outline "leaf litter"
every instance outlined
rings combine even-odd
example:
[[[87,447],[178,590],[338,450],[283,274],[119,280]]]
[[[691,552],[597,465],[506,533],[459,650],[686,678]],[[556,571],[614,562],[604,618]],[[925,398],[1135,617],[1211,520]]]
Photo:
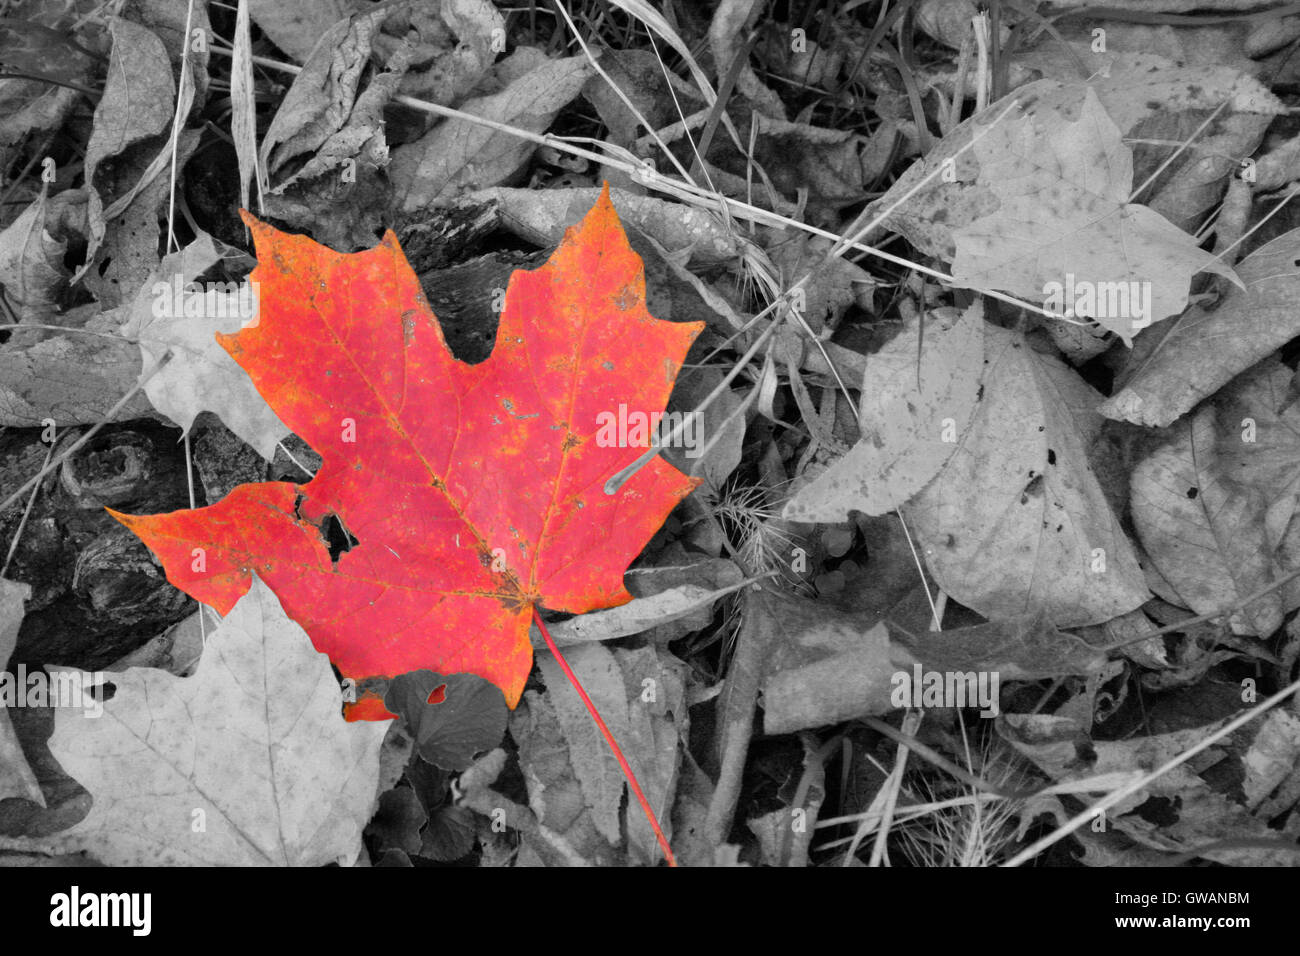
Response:
[[[934,0],[901,25],[916,56],[892,60],[867,3],[821,7],[798,49],[786,24],[737,2],[685,19],[616,3],[682,58],[666,73],[651,45],[578,4],[547,25],[485,0],[399,1],[359,14],[344,4],[258,3],[198,17],[209,46],[188,49],[175,9],[147,4],[77,18],[22,0],[0,28],[0,49],[30,75],[0,78],[5,206],[0,210],[0,660],[0,842],[16,861],[88,856],[106,864],[653,865],[665,856],[631,791],[640,788],[681,863],[775,865],[1197,864],[1295,865],[1300,730],[1285,695],[1297,652],[1296,331],[1292,317],[1298,152],[1282,124],[1294,78],[1267,38],[1210,24],[1163,32],[1095,10],[1065,12],[1051,30],[1005,6],[1001,75],[973,68],[969,3]],[[467,310],[487,360],[461,362],[426,302],[432,296]],[[222,782],[240,741],[255,741],[268,769],[236,797]],[[13,678],[21,667],[42,688],[113,685],[93,699],[28,700]],[[927,808],[963,787],[1000,805],[979,819]],[[627,760],[620,766],[554,650],[560,649]],[[214,100],[243,50],[252,58],[244,94]],[[655,441],[667,446],[612,495],[605,488]],[[93,624],[80,639],[50,614],[62,601]],[[255,176],[258,218],[230,213]],[[550,263],[499,282],[520,258],[541,253]],[[1091,807],[1106,809],[1107,829],[1078,826]],[[982,854],[956,847],[974,825]]]

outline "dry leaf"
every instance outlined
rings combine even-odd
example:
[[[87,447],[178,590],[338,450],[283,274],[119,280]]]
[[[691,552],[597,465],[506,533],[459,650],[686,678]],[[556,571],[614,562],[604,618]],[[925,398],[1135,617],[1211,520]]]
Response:
[[[957,448],[957,437],[965,432],[980,403],[983,371],[983,309],[978,301],[963,313],[948,309],[937,310],[923,321],[913,321],[879,351],[867,358],[859,412],[860,439],[849,452],[793,495],[783,511],[787,519],[808,522],[845,520],[853,509],[870,516],[884,515],[909,500],[936,476]]]
[[[977,183],[999,202],[998,208],[952,232],[956,247],[952,276],[963,285],[983,291],[1004,291],[1041,304],[1051,283],[1059,284],[1065,316],[1091,318],[1130,344],[1134,333],[1152,323],[1184,311],[1191,278],[1202,269],[1233,278],[1232,270],[1198,247],[1194,239],[1148,208],[1128,199],[1133,186],[1132,153],[1093,91],[1086,90],[1078,118],[1070,122],[1057,115],[1008,117],[992,125],[973,145],[980,167]],[[1090,304],[1082,298],[1087,291],[1095,296]]]
[[[1034,351],[1024,335],[986,325],[984,395],[968,429],[958,435],[958,447],[940,474],[904,509],[930,570],[941,587],[957,600],[990,619],[1003,619],[1042,610],[1059,628],[1099,623],[1140,606],[1148,597],[1136,556],[1088,461],[1088,449],[1102,421],[1093,410],[1101,397],[1059,359]]]
[[[108,678],[117,691],[97,719],[77,709],[58,708],[50,750],[65,770],[90,791],[95,801],[88,816],[71,828],[43,839],[0,839],[0,847],[46,853],[86,852],[108,865],[246,865],[318,866],[337,861],[350,866],[361,850],[360,835],[375,806],[380,744],[388,728],[386,723],[348,723],[342,718],[340,689],[326,656],[315,651],[304,632],[286,617],[276,598],[258,579],[209,639],[196,675],[185,679],[152,668],[134,668]]]
[[[1121,373],[1118,390],[1098,409],[1107,417],[1146,426],[1166,427],[1239,374],[1300,334],[1300,311],[1294,306],[1300,294],[1300,271],[1295,264],[1300,255],[1300,228],[1274,239],[1238,264],[1236,271],[1245,288],[1227,287],[1224,298],[1212,309],[1195,306],[1177,320],[1140,335]]]

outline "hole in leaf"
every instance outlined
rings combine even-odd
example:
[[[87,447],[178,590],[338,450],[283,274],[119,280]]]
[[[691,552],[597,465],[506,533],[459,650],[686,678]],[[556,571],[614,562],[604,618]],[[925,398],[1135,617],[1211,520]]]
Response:
[[[327,514],[322,522],[321,527],[321,534],[329,551],[331,561],[336,564],[342,554],[357,546],[358,540],[348,532],[339,519],[334,514]]]
[[[1149,798],[1135,810],[1136,814],[1144,820],[1158,826],[1172,826],[1180,820],[1181,799],[1177,797],[1171,798],[1154,796]]]
[[[1198,496],[1199,492],[1198,488],[1194,486],[1188,489],[1186,493],[1186,497],[1191,500],[1195,500]]]
[[[427,704],[440,704],[444,702],[446,698],[446,684],[444,683],[432,689],[427,699]]]

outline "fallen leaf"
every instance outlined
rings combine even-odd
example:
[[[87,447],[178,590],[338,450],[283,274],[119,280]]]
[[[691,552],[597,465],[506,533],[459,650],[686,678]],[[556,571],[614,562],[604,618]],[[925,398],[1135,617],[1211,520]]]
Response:
[[[1187,762],[1153,779],[1148,786],[1123,799],[1107,812],[1107,826],[1150,848],[1178,854],[1222,840],[1270,840],[1287,843],[1285,835],[1270,827],[1229,796],[1214,790],[1203,774],[1212,767],[1217,779],[1240,778],[1242,768],[1237,755],[1225,751],[1234,741],[1225,737],[1221,746],[1207,751],[1195,769]],[[1148,773],[1212,735],[1230,718],[1181,730],[1115,741],[1088,739],[1075,721],[1047,715],[1003,714],[996,725],[1002,738],[1055,781],[1069,781],[1096,774]],[[1204,852],[1205,858],[1227,865],[1299,865],[1300,854],[1279,849],[1229,847]],[[1240,729],[1233,735],[1243,742],[1255,736],[1259,724]],[[1149,809],[1161,814],[1158,823],[1149,819],[1143,805],[1154,799]]]
[[[0,347],[0,425],[15,427],[39,427],[45,418],[51,418],[60,426],[103,422],[108,413],[137,383],[142,370],[139,347],[126,341],[101,335],[71,333],[22,347]],[[136,393],[118,412],[114,420],[121,421],[150,415],[154,412],[144,393]]]
[[[312,234],[320,241],[346,251],[370,247],[382,223],[390,193],[388,180],[381,172],[390,162],[384,115],[416,54],[419,36],[413,29],[389,50],[380,50],[380,32],[389,18],[400,18],[407,5],[399,2],[337,22],[314,49],[279,108],[264,139],[259,156],[273,183],[265,195],[265,214]]]
[[[830,256],[833,243],[822,237],[805,234],[798,241],[783,237],[772,244],[768,254],[787,284],[806,274],[810,277],[801,289],[803,295],[802,312],[813,333],[819,335],[827,328],[836,329],[850,306],[870,297],[870,293],[878,284],[875,278],[863,267],[841,256]],[[808,165],[824,166],[825,158],[819,153],[814,160],[811,156]],[[856,196],[851,201],[856,202],[861,198]]]
[[[402,822],[407,828],[416,823],[416,831],[389,835],[400,837],[404,846],[414,842],[416,847],[412,855],[439,862],[451,862],[466,856],[475,844],[476,825],[473,813],[468,808],[454,803],[450,791],[453,774],[417,758],[406,768],[405,779],[410,788],[399,787],[396,793],[412,792],[422,812],[418,817],[410,811],[409,806],[400,808],[408,815]],[[503,734],[506,710],[502,704],[501,711]]]
[[[1133,335],[1144,326],[1184,311],[1191,277],[1203,269],[1232,278],[1232,270],[1198,247],[1194,239],[1147,207],[1129,201],[1133,184],[1132,153],[1093,91],[1087,89],[1076,121],[1054,117],[1047,123],[1030,116],[1009,117],[994,123],[973,144],[980,167],[977,183],[999,202],[998,208],[952,232],[957,251],[952,266],[955,281],[982,291],[1000,290],[1042,303],[1050,282],[1060,284],[1065,316],[1092,318],[1131,345]],[[1096,299],[1085,303],[1082,290],[1091,290]],[[1112,288],[1127,293],[1121,297],[1104,291]]]
[[[347,0],[248,0],[249,12],[258,26],[275,45],[299,62],[305,62],[329,29],[352,12],[356,4]]]
[[[1175,593],[1170,596],[1199,614],[1215,613],[1262,589],[1300,563],[1300,530],[1291,530],[1300,492],[1295,479],[1300,447],[1295,436],[1300,423],[1300,408],[1285,404],[1292,372],[1279,361],[1269,360],[1233,382],[1213,403],[1202,404],[1191,418],[1180,421],[1134,468],[1131,478],[1131,508],[1135,529],[1150,560]],[[1266,636],[1278,628],[1285,613],[1300,604],[1300,587],[1293,582],[1232,614],[1230,621],[1234,633]]]
[[[935,145],[934,149],[900,176],[885,194],[869,206],[864,216],[890,210],[884,226],[898,231],[928,255],[951,261],[955,254],[954,234],[978,219],[996,211],[1000,204],[968,143],[1014,101],[1022,105],[1024,118],[1033,118],[1048,132],[1077,121],[1085,98],[1094,95],[1121,135],[1129,138],[1139,122],[1158,113],[1180,110],[1217,110],[1227,101],[1228,111],[1276,116],[1285,110],[1285,105],[1252,77],[1230,68],[1178,67],[1167,60],[1135,64],[1134,73],[1107,77],[1098,71],[1084,80],[1060,81],[1046,78],[1025,84],[962,123]],[[951,160],[953,177],[942,173]],[[923,186],[919,183],[928,176],[932,178]]]
[[[689,740],[690,718],[685,695],[686,667],[663,647],[657,645],[632,649],[618,648],[613,653],[623,677],[628,711],[627,735],[622,745],[634,775],[651,805],[659,815],[665,835],[671,839],[672,831],[669,811],[674,802],[683,746]],[[657,838],[644,815],[632,810],[625,815],[629,845],[639,853],[642,861],[652,865],[663,857]]]
[[[1044,610],[1058,628],[1103,622],[1141,605],[1149,596],[1134,552],[1089,463],[1088,450],[1102,422],[1094,410],[1100,396],[1059,359],[1036,352],[1022,334],[985,325],[984,395],[967,429],[958,435],[958,448],[938,475],[904,510],[930,570],[941,587],[962,604],[995,621]]]
[[[764,734],[780,734],[837,723],[867,714],[884,714],[894,709],[890,700],[891,678],[898,668],[891,654],[888,631],[881,622],[868,626],[869,618],[866,614],[845,612],[822,602],[782,594],[783,601],[757,598],[747,604],[747,625],[756,629],[752,637],[763,644],[760,687],[762,697]],[[778,593],[766,590],[763,597]]]
[[[49,324],[51,315],[57,311],[66,291],[70,272],[62,265],[67,243],[54,238],[47,231],[46,216],[47,194],[45,189],[8,227],[0,231],[0,283],[20,322]]]
[[[608,130],[608,140],[619,147],[633,149],[642,127],[642,117],[656,131],[677,119],[674,98],[680,92],[670,90],[658,57],[649,49],[612,49],[602,50],[601,68],[608,77],[597,74],[589,78],[582,92]]]
[[[1296,774],[1297,764],[1300,760],[1300,717],[1285,710],[1275,709],[1266,714],[1261,720],[1256,734],[1249,747],[1242,757],[1244,776],[1241,786],[1245,806],[1253,811],[1286,780]]]
[[[403,76],[401,87],[402,93],[441,104],[457,105],[480,84],[491,69],[506,33],[506,20],[491,0],[443,0],[435,5],[416,1],[409,4],[409,30],[415,30],[420,40],[413,61],[416,65]],[[387,26],[400,37],[402,32],[394,17]]]
[[[714,265],[734,261],[740,254],[739,244],[714,214],[700,208],[611,188],[610,193],[620,216],[628,225],[649,235],[670,253],[689,252],[691,264]],[[534,190],[497,187],[477,191],[462,198],[464,203],[494,202],[498,205],[502,228],[542,247],[558,242],[566,226],[598,200],[602,190],[593,188]]]
[[[295,78],[263,137],[260,152],[261,164],[272,175],[296,157],[315,153],[347,124],[362,88],[362,78],[370,61],[372,39],[388,14],[388,9],[379,9],[333,23]]]
[[[619,765],[583,702],[551,653],[539,651],[536,656],[547,690],[547,696],[554,708],[569,749],[569,759],[581,787],[584,800],[596,828],[611,845],[621,843],[620,811],[625,787],[625,778]],[[565,652],[565,658],[617,742],[628,739],[628,698],[619,666],[611,651],[597,643],[587,643]]]
[[[481,678],[467,674],[442,675],[423,670],[397,676],[390,684],[384,699],[385,708],[400,717],[415,741],[421,757],[429,763],[448,771],[461,771],[469,767],[479,753],[489,751],[500,744],[506,729],[508,712],[499,689]]]
[[[1295,264],[1300,255],[1300,229],[1290,231],[1261,247],[1237,265],[1236,271],[1245,288],[1228,287],[1222,300],[1211,308],[1195,306],[1177,320],[1140,335],[1119,376],[1116,392],[1098,409],[1104,416],[1145,426],[1165,427],[1189,411],[1192,407],[1300,333],[1300,313],[1294,306],[1300,291],[1300,271]]]
[[[763,731],[769,735],[790,733],[799,730],[834,724],[869,714],[885,714],[893,709],[889,699],[892,677],[898,668],[890,656],[887,630],[879,624],[864,633],[858,631],[840,636],[853,638],[852,644],[819,646],[820,659],[792,667],[774,665],[764,681],[761,690],[764,710]],[[819,639],[828,635],[816,630],[804,632]]]
[[[528,794],[528,805],[540,825],[560,836],[580,861],[612,866],[616,859],[615,851],[595,824],[570,760],[570,750],[549,695],[528,691],[510,717],[510,735],[519,745],[519,761]],[[572,865],[575,861],[548,840],[526,831],[523,841],[539,864]]]
[[[957,448],[957,435],[964,433],[980,402],[983,371],[983,310],[978,301],[961,314],[954,309],[936,309],[927,319],[909,322],[883,348],[868,357],[862,384],[858,423],[862,438],[843,456],[793,495],[783,510],[785,519],[808,522],[845,520],[853,509],[872,517],[888,513],[909,500],[936,476]]]
[[[391,850],[399,850],[408,855],[416,855],[422,847],[421,830],[428,821],[428,816],[412,788],[405,786],[399,786],[383,793],[379,799],[378,809],[366,828],[366,834],[376,840],[381,853]]]
[[[1097,50],[1093,35],[1080,20],[1064,51],[1059,39],[1043,34],[1035,50],[1018,51],[1009,58],[1011,75],[1023,70],[1070,85],[1086,79],[1133,147],[1135,182],[1141,183],[1156,174],[1142,201],[1184,231],[1195,232],[1204,213],[1220,199],[1230,174],[1238,168],[1239,158],[1253,155],[1264,133],[1283,104],[1251,74],[1256,65],[1240,53],[1237,39],[1229,41],[1229,62],[1220,62],[1206,50],[1181,51],[1161,49],[1161,41],[1208,31],[1167,31],[1148,40],[1124,35],[1137,25],[1106,22],[1107,50]],[[1179,148],[1190,138],[1196,149]]]
[[[98,718],[83,716],[79,709],[58,708],[49,748],[61,765],[93,794],[90,815],[71,828],[42,839],[0,839],[0,847],[48,853],[87,852],[108,865],[255,865],[318,866],[337,861],[350,865],[361,849],[360,834],[374,807],[379,751],[386,724],[348,724],[340,714],[341,692],[326,657],[314,651],[300,628],[287,619],[274,595],[258,580],[209,639],[196,676],[183,679],[152,668],[133,668],[108,680],[117,688]]]
[[[696,407],[721,383],[723,372],[714,368],[695,368],[679,379],[671,398],[665,428],[673,427],[673,423],[680,420],[684,426],[679,440],[665,448],[663,454],[666,460],[686,474],[703,478],[705,493],[718,491],[741,462],[746,428],[746,419],[742,401],[731,389],[724,389],[715,400],[701,412],[695,412]]]
[[[518,170],[536,147],[531,141],[467,121],[446,118],[418,141],[394,149],[389,175],[393,182],[397,205],[408,215],[438,203],[448,202],[467,192],[501,184]],[[459,107],[463,112],[538,134],[547,128],[560,110],[580,93],[591,71],[586,56],[548,60],[540,50],[524,47],[511,56],[527,69],[499,93],[470,100]]]
[[[760,816],[751,817],[745,824],[758,839],[765,863],[769,866],[803,868],[809,866],[809,856],[816,829],[817,818],[826,796],[824,758],[818,756],[814,738],[810,735],[801,735],[800,740],[804,750],[801,783],[807,779],[808,785],[804,798],[799,805],[780,808]]]
[[[46,806],[39,785],[27,761],[10,719],[8,707],[0,706],[0,799],[21,798]],[[30,586],[0,578],[0,674],[15,679],[7,670],[9,659],[14,648],[24,613],[23,606],[30,594]]]
[[[160,136],[171,124],[175,107],[176,86],[169,57],[161,40],[150,29],[120,17],[114,17],[109,24],[113,42],[105,89],[97,105],[90,138],[86,148],[84,176],[88,194],[89,235],[85,263],[77,273],[77,279],[90,267],[107,230],[106,198],[117,199],[118,184],[108,185],[98,173],[116,163],[132,147],[156,147]]]
[[[724,596],[735,592],[735,586],[744,578],[739,568],[727,559],[710,559],[688,567],[642,568],[629,571],[627,576],[629,588],[637,596],[630,602],[610,609],[594,611],[549,625],[552,637],[558,647],[609,640],[640,634],[685,618],[698,617],[702,611],[711,618],[713,605]],[[539,631],[533,629],[532,642],[535,649],[544,649],[546,645]],[[681,583],[665,587],[668,581],[690,576],[695,583]]]
[[[1274,116],[1286,107],[1264,84],[1236,65],[1206,62],[1178,62],[1178,58],[1188,59],[1183,51],[1139,49],[1136,42],[1096,52],[1089,29],[1082,31],[1087,38],[1078,51],[1085,61],[1083,75],[1069,56],[1062,56],[1060,44],[1050,41],[1042,44],[1038,51],[1026,55],[1023,61],[1046,73],[1048,79],[1044,86],[1028,84],[1019,91],[1027,96],[1046,89],[1050,96],[1056,87],[1066,87],[1081,94],[1084,87],[1091,88],[1126,135],[1144,119],[1165,114],[1213,110],[1226,104],[1226,113]],[[1111,25],[1121,31],[1131,27],[1118,23]],[[1249,60],[1237,58],[1239,66],[1249,66]],[[1160,30],[1166,37],[1179,31]]]
[[[886,621],[892,639],[923,664],[927,670],[946,672],[984,671],[998,673],[1003,680],[1033,680],[1094,672],[1105,666],[1107,654],[1069,633],[1057,630],[1043,615],[1028,615],[1019,618],[939,631],[910,631],[892,621]]]
[[[30,79],[11,77],[0,79],[0,148],[11,148],[30,132],[58,129],[83,95],[77,87],[91,85],[93,60],[62,30],[52,29],[63,19],[63,11],[54,8],[26,7],[20,20],[16,10],[0,26],[0,59],[10,71],[36,78]]]
[[[440,862],[451,862],[465,857],[472,849],[475,843],[476,828],[474,814],[468,809],[452,805],[440,807],[431,814],[424,830],[419,855]]]
[[[249,217],[259,252],[259,324],[221,340],[285,423],[325,459],[315,478],[303,486],[277,482],[239,486],[216,506],[155,516],[113,515],[138,534],[163,561],[169,581],[222,613],[235,604],[255,569],[346,678],[383,677],[420,669],[477,674],[500,687],[513,707],[532,666],[528,631],[535,603],[574,614],[628,602],[622,574],[675,504],[697,484],[656,458],[613,495],[604,494],[604,482],[639,456],[641,447],[606,447],[598,437],[600,415],[620,405],[662,411],[681,361],[701,325],[661,323],[646,312],[640,262],[630,250],[606,194],[540,270],[512,275],[492,356],[472,367],[454,359],[392,234],[371,251],[341,256],[303,237],[287,236]],[[357,543],[332,561],[320,528],[334,514]],[[383,718],[379,701],[360,701],[351,716]]]
[[[150,368],[170,350],[172,359],[145,383],[144,390],[152,405],[188,433],[201,411],[216,412],[227,427],[268,461],[273,460],[278,443],[290,433],[230,354],[217,341],[213,333],[237,333],[243,326],[257,321],[257,289],[248,282],[229,290],[190,285],[222,257],[211,237],[204,233],[180,251],[166,256],[155,273],[134,297],[120,331],[126,338],[138,341],[145,368]]]
[[[709,46],[720,78],[732,70],[737,90],[746,98],[751,108],[763,114],[784,120],[786,116],[785,106],[775,92],[763,82],[748,61],[745,37],[754,16],[756,0],[723,0],[717,6],[709,23],[708,34]]]

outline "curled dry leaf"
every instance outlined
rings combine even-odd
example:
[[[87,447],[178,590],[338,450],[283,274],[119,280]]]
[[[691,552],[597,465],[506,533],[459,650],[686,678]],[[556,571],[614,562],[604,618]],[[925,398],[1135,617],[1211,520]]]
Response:
[[[48,323],[50,315],[55,312],[66,291],[69,274],[62,262],[67,243],[51,236],[47,230],[47,194],[44,189],[36,200],[0,233],[0,284],[19,322]]]
[[[715,215],[705,210],[647,195],[638,195],[617,189],[610,189],[611,196],[620,217],[632,227],[649,235],[671,253],[688,252],[692,263],[717,264],[731,261],[740,254],[737,242]],[[566,226],[598,200],[601,190],[594,188],[535,190],[498,187],[476,191],[465,197],[467,203],[491,201],[498,205],[502,227],[527,240],[545,246],[558,242]]]
[[[523,165],[536,146],[530,141],[461,119],[445,119],[419,140],[394,149],[390,172],[399,208],[407,214],[456,199],[462,193],[502,184]],[[592,71],[585,55],[549,61],[538,49],[522,48],[511,56],[519,73],[500,93],[472,99],[460,107],[464,112],[535,133],[544,132],[559,111],[580,93]],[[508,69],[509,60],[498,68]]]
[[[718,600],[734,591],[734,586],[744,578],[735,563],[725,559],[708,559],[686,567],[635,569],[627,574],[629,590],[638,596],[625,605],[592,612],[549,625],[553,639],[559,647],[594,641],[604,641],[643,633],[686,618],[711,615],[711,609]],[[545,648],[547,644],[534,626],[531,639],[535,649]],[[692,579],[684,583],[670,583],[684,577]],[[696,623],[703,627],[707,620]]]
[[[124,189],[123,184],[110,181],[111,177],[99,175],[102,170],[113,168],[113,177],[117,176],[115,163],[129,148],[146,143],[156,149],[161,143],[160,134],[170,127],[175,107],[176,86],[168,53],[161,40],[148,28],[121,17],[114,17],[110,23],[113,44],[104,92],[96,107],[91,136],[87,145],[84,172],[88,195],[89,240],[85,263],[77,273],[77,279],[89,268],[106,234],[105,206]]]

